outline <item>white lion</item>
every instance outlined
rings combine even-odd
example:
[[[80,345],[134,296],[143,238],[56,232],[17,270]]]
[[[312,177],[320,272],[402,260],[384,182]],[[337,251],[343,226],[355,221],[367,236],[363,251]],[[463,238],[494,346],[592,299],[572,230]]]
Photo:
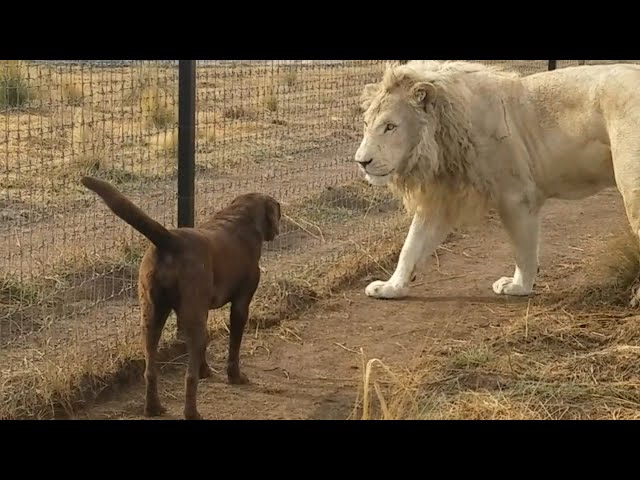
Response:
[[[361,98],[364,115],[364,137],[354,157],[370,184],[378,186],[388,185],[401,196],[413,219],[395,271],[388,281],[375,281],[367,286],[366,295],[377,298],[403,298],[416,269],[444,241],[453,228],[481,219],[489,207],[495,207],[515,249],[515,274],[501,278],[492,285],[496,294],[522,296],[531,295],[538,270],[539,211],[548,198],[576,200],[590,196],[607,187],[616,185],[623,197],[627,215],[633,231],[640,236],[640,66],[624,64],[571,67],[524,77],[480,64],[457,61],[412,61],[404,65],[388,65],[380,83],[366,85]],[[632,295],[632,305],[638,305],[640,290]]]

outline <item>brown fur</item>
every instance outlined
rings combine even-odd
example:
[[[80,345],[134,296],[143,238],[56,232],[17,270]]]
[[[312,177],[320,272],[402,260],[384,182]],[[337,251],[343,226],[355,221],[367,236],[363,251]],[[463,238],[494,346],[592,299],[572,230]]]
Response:
[[[185,398],[184,415],[186,419],[200,419],[196,404],[198,379],[211,376],[211,371],[206,361],[207,335],[206,324],[209,310],[219,308],[230,302],[230,334],[227,371],[228,381],[232,384],[248,384],[248,378],[239,369],[239,351],[251,301],[260,281],[259,261],[264,241],[271,241],[278,235],[281,212],[279,203],[267,195],[252,193],[238,196],[225,208],[219,211],[196,228],[167,229],[149,217],[107,182],[89,177],[82,177],[82,184],[99,195],[113,212],[153,242],[142,259],[139,269],[138,292],[142,315],[141,319],[146,362],[145,375],[146,391],[144,416],[158,416],[165,412],[158,397],[156,354],[163,327],[171,311],[176,311],[179,335],[187,342],[189,360],[185,381]]]

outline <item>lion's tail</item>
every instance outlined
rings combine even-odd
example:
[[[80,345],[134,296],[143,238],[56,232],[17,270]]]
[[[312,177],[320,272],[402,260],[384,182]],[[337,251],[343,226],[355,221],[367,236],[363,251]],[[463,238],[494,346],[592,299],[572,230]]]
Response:
[[[91,177],[86,176],[81,179],[81,183],[87,188],[95,192],[115,214],[147,238],[159,249],[167,251],[175,250],[179,245],[179,239],[160,224],[152,219],[108,182]]]

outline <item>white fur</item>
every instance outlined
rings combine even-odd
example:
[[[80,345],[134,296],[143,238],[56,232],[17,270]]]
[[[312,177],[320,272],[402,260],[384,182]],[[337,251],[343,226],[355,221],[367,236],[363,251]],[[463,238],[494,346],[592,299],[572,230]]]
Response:
[[[367,295],[378,298],[400,298],[407,295],[409,283],[417,264],[431,254],[453,228],[480,219],[490,205],[497,209],[514,248],[516,268],[513,276],[500,278],[492,285],[495,294],[531,295],[538,269],[539,231],[539,213],[546,200],[552,198],[575,200],[590,196],[607,187],[617,186],[623,197],[628,219],[635,233],[640,231],[640,68],[633,65],[605,65],[572,67],[523,77],[479,64],[462,62],[413,61],[405,65],[388,67],[381,83],[365,86],[362,97],[365,125],[363,139],[354,157],[371,185],[388,185],[403,198],[406,208],[414,217],[395,272],[387,282],[373,282],[366,289]]]
[[[405,297],[408,292],[408,285],[414,273],[416,267],[426,260],[425,253],[432,252],[444,241],[451,230],[450,225],[442,221],[429,224],[419,215],[415,214],[406,240],[402,248],[397,268],[391,278],[386,282],[377,281],[370,284],[365,291],[368,296],[388,299]]]

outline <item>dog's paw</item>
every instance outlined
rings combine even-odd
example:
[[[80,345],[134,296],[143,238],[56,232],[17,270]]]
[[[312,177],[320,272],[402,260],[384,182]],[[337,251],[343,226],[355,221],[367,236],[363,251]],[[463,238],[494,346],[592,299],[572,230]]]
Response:
[[[245,374],[241,372],[236,372],[238,373],[228,374],[228,378],[229,384],[236,385],[241,385],[248,384],[250,383],[249,379]]]
[[[497,294],[502,294],[512,296],[525,296],[530,295],[533,291],[525,289],[522,285],[513,282],[513,277],[502,277],[502,278],[493,283],[493,291]]]
[[[201,420],[203,419],[199,412],[196,410],[185,410],[184,412],[184,416],[185,420]]]
[[[367,296],[380,299],[397,299],[405,297],[408,293],[409,289],[405,287],[401,287],[394,285],[389,282],[375,281],[366,286],[365,292]]]
[[[203,364],[200,368],[199,373],[199,378],[201,379],[205,379],[211,377],[213,373],[211,369],[207,364]]]
[[[144,416],[147,417],[156,417],[161,416],[166,413],[166,408],[159,404],[159,403],[155,403],[153,404],[149,404],[145,405],[144,412]]]

